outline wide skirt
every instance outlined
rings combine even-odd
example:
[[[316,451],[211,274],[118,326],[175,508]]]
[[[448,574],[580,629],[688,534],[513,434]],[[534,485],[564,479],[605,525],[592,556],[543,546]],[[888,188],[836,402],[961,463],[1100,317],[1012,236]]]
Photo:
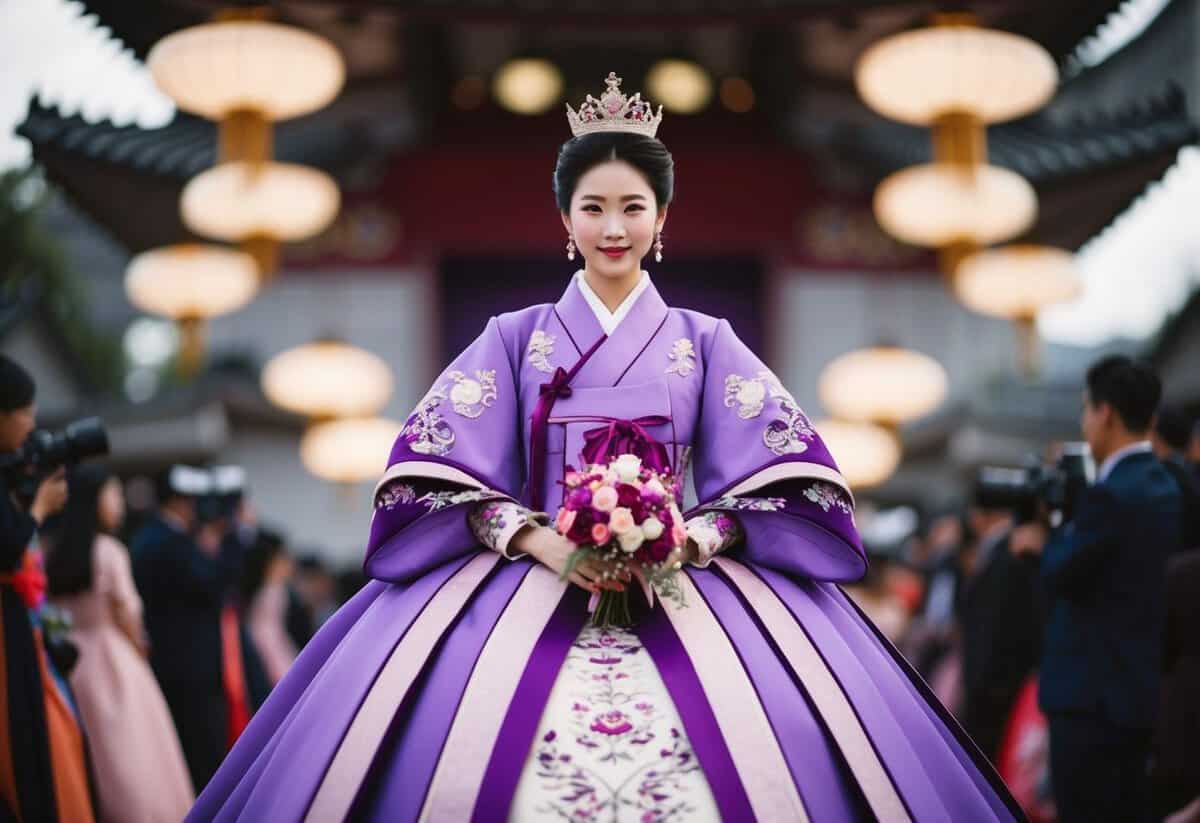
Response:
[[[639,700],[590,704],[564,699],[564,689],[584,671],[566,662],[596,638],[586,630],[586,595],[527,559],[510,561],[483,551],[452,561],[408,584],[372,581],[320,630],[259,712],[199,798],[189,821],[483,820],[572,819],[623,820],[636,807],[639,820],[981,821],[1022,819],[1021,812],[983,757],[903,660],[835,584],[798,580],[724,556],[705,569],[686,569],[684,605],[660,602],[643,614],[623,648],[647,655],[640,688],[650,681],[661,723],[636,722]],[[589,741],[642,756],[645,765],[623,772],[633,781],[614,794],[593,763],[580,761],[577,751]],[[623,670],[610,660],[607,674],[614,678]]]

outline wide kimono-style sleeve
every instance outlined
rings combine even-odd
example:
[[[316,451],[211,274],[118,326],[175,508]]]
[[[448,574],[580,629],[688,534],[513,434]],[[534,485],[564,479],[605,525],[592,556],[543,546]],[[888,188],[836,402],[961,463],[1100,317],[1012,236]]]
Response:
[[[706,526],[721,525],[711,516],[713,512],[733,513],[740,528],[739,540],[727,550],[739,552],[745,559],[792,576],[835,581],[853,581],[862,577],[868,565],[853,517],[853,497],[846,482],[812,424],[778,379],[737,337],[726,320],[720,320],[705,358],[705,379],[693,470],[699,505],[689,513],[689,533],[704,534],[695,525],[708,514]],[[701,552],[701,564],[706,563],[712,552]],[[717,551],[732,541],[716,542]]]
[[[515,365],[501,336],[499,320],[492,318],[481,335],[443,371],[406,421],[392,449],[385,474],[376,486],[372,521],[364,569],[371,578],[406,583],[447,561],[484,548],[467,519],[481,500],[517,500],[523,481],[523,453],[521,447]]]

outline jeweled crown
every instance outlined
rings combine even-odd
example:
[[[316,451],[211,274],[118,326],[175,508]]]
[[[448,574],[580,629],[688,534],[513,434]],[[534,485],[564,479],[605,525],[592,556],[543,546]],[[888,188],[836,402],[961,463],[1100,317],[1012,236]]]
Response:
[[[628,97],[618,89],[623,79],[611,71],[605,81],[607,87],[598,100],[588,94],[576,113],[567,103],[567,118],[574,136],[597,132],[625,131],[654,137],[662,118],[662,105],[655,113],[649,103],[641,99],[640,92]]]

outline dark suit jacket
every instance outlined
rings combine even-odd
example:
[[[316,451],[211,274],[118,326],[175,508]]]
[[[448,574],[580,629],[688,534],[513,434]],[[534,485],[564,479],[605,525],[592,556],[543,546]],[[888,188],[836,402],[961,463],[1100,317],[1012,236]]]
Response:
[[[1091,486],[1082,495],[1074,520],[1053,532],[1043,551],[1041,570],[1048,600],[1049,613],[1040,678],[1039,699],[1044,712],[1097,712],[1117,726],[1142,730],[1152,726],[1158,703],[1165,613],[1166,560],[1180,545],[1181,499],[1177,483],[1151,453],[1136,453],[1121,460],[1104,482]]]
[[[987,693],[1010,703],[1038,662],[1042,639],[1043,619],[1037,563],[1029,558],[1013,556],[1006,534],[991,550],[982,568],[964,584],[959,616],[963,639],[963,683],[969,699],[971,694]]]
[[[150,661],[173,718],[194,785],[199,792],[217,769],[226,751],[229,713],[224,689],[221,632],[221,616],[235,567],[225,556],[211,557],[202,552],[191,537],[176,530],[156,516],[138,532],[131,544],[133,573],[144,604],[145,625],[151,641]]]

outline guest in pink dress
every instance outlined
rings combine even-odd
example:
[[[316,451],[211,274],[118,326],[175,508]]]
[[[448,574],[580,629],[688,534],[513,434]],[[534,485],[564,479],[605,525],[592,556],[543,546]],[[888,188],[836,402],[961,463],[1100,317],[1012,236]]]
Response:
[[[195,796],[172,721],[160,689],[145,658],[145,636],[141,618],[142,604],[132,578],[127,548],[109,534],[117,532],[125,515],[121,482],[99,466],[75,468],[69,478],[70,498],[58,528],[50,538],[46,568],[52,600],[72,613],[73,623],[71,638],[81,653],[70,679],[86,729],[99,800],[99,820],[117,823],[177,823],[188,810]]]
[[[278,533],[260,529],[255,543],[245,560],[243,574],[243,601],[246,605],[247,625],[250,636],[265,668],[272,687],[280,681],[296,659],[297,653],[296,645],[287,631],[287,614],[289,603],[289,582],[292,578],[294,566],[283,539]]]

